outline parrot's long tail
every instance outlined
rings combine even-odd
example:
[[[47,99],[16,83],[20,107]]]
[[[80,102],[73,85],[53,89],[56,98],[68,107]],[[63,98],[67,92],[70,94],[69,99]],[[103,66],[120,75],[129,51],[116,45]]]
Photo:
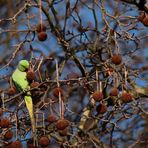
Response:
[[[28,109],[29,114],[31,122],[33,135],[34,143],[34,145],[37,141],[36,130],[35,120],[33,108],[33,104],[32,99],[29,93],[28,95],[27,95],[24,97],[27,109]]]

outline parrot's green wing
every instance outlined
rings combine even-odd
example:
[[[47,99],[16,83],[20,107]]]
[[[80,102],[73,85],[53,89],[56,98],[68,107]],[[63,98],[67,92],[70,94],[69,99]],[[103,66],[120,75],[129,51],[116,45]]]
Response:
[[[13,74],[12,76],[12,80],[18,91],[24,91],[29,89],[30,88],[29,84],[27,80],[27,76],[26,72],[23,72],[18,69],[16,69]],[[32,126],[32,130],[34,134],[36,133],[35,130],[36,129],[35,126],[35,120],[33,110],[33,105],[32,101],[31,94],[30,92],[27,92],[27,95],[24,97],[27,109],[28,109],[29,114]]]

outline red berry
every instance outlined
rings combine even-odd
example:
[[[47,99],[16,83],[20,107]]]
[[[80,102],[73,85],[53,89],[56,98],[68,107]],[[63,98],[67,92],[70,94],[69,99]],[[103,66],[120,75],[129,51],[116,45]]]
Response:
[[[53,115],[49,115],[47,119],[48,124],[49,123],[52,123],[56,121],[56,117]]]
[[[65,119],[61,119],[57,121],[56,124],[56,128],[59,130],[63,130],[69,126],[69,121]]]
[[[43,147],[47,147],[49,145],[50,141],[48,137],[46,136],[42,136],[39,140],[39,145],[41,145]]]
[[[122,60],[122,59],[121,55],[113,55],[111,59],[112,60],[112,64],[113,62],[116,66],[117,65],[121,64]]]
[[[38,40],[41,41],[45,41],[47,38],[47,33],[45,32],[40,32],[38,35]]]
[[[110,96],[117,96],[119,92],[117,88],[112,88],[110,92]]]
[[[128,103],[128,102],[132,101],[132,95],[129,93],[126,92],[122,94],[121,99],[124,103]]]
[[[7,118],[2,118],[0,122],[1,127],[4,128],[8,128],[10,124],[10,120]]]
[[[60,136],[67,136],[68,130],[68,128],[63,129],[65,130],[60,130],[59,133]]]
[[[37,148],[33,143],[33,139],[29,139],[27,142],[27,148]]]
[[[97,91],[93,93],[92,96],[93,99],[98,102],[102,100],[104,97],[103,93],[98,91]]]
[[[100,104],[96,107],[98,108],[96,109],[99,114],[104,114],[107,110],[107,106],[104,104]]]
[[[31,68],[29,71],[28,69],[27,75],[27,79],[30,80],[34,80],[35,78],[35,73]]]
[[[4,115],[3,114],[3,111],[1,107],[0,109],[0,116]]]
[[[12,86],[12,88],[11,86],[8,90],[8,95],[14,95],[16,92],[16,88]]]
[[[13,132],[10,130],[9,130],[5,133],[4,138],[9,140],[10,139],[13,137]]]
[[[32,82],[30,85],[31,88],[34,88],[38,86],[39,84],[39,82]]]
[[[63,89],[59,87],[58,87],[53,90],[53,94],[55,97],[59,97],[59,94],[60,92],[62,97],[63,93]]]
[[[15,141],[11,143],[11,148],[22,148],[22,143],[18,140]]]
[[[46,26],[43,24],[39,24],[36,26],[36,30],[38,33],[42,32],[46,32]]]

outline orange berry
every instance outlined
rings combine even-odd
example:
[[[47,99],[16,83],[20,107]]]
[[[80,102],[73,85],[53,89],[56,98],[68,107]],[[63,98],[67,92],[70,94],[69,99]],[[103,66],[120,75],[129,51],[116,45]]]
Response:
[[[126,92],[122,94],[121,99],[124,103],[128,103],[128,102],[132,101],[132,95],[129,93]]]
[[[69,121],[65,119],[59,119],[56,123],[56,128],[59,130],[63,130],[69,126]]]
[[[39,82],[32,82],[30,85],[31,88],[34,88],[38,86],[39,84]]]
[[[55,88],[54,87],[53,94],[55,97],[59,97],[59,94],[60,92],[62,97],[63,93],[63,89],[59,87]]]
[[[47,147],[49,145],[50,141],[48,137],[46,136],[42,136],[39,140],[39,145],[41,145],[43,147]]]
[[[12,88],[11,86],[8,90],[8,95],[14,95],[16,92],[16,88],[12,86]]]
[[[27,79],[30,80],[34,80],[35,78],[35,72],[31,69],[27,71]]]
[[[122,60],[122,59],[121,55],[113,55],[111,59],[112,60],[112,64],[113,62],[116,66],[117,65],[121,64]]]
[[[119,92],[117,88],[112,88],[110,92],[110,96],[117,96]]]
[[[41,41],[45,41],[47,38],[47,33],[45,32],[40,32],[38,35],[38,40]]]
[[[97,91],[93,93],[92,96],[93,99],[98,102],[102,100],[104,97],[103,93],[98,91]]]
[[[43,24],[39,24],[36,26],[36,30],[38,33],[42,32],[46,32],[46,26]]]
[[[107,110],[107,106],[104,104],[100,104],[98,105],[96,111],[97,109],[98,114],[104,114]]]
[[[47,119],[48,124],[49,123],[52,123],[56,121],[56,117],[53,115],[49,115]]]
[[[13,137],[13,132],[10,130],[9,130],[5,133],[4,138],[9,140],[10,139]]]
[[[0,122],[1,127],[4,128],[8,128],[10,124],[10,120],[7,118],[2,118]]]
[[[22,143],[18,140],[15,141],[11,143],[11,148],[22,148]]]

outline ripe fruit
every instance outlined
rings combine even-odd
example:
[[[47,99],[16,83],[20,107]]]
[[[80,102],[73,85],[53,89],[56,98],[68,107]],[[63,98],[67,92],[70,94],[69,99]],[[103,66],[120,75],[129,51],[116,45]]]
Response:
[[[97,91],[93,93],[92,96],[93,99],[98,102],[102,100],[104,97],[102,92]]]
[[[4,138],[9,140],[10,139],[13,137],[13,132],[10,130],[9,130],[5,133]]]
[[[63,130],[69,126],[69,121],[65,119],[59,119],[56,123],[56,128],[59,130]]]
[[[38,33],[42,32],[46,32],[46,26],[43,24],[39,24],[36,26],[36,30]]]
[[[3,114],[3,111],[1,107],[0,109],[0,116],[4,115]]]
[[[56,117],[53,115],[49,115],[47,119],[48,124],[49,123],[52,123],[56,121]]]
[[[60,136],[67,136],[68,130],[68,128],[63,129],[65,130],[60,130],[59,133]]]
[[[142,12],[138,18],[138,20],[142,23],[143,23],[144,26],[148,26],[148,14],[144,12]]]
[[[38,35],[39,42],[40,41],[45,41],[47,38],[47,33],[45,32],[40,32]]]
[[[124,103],[128,103],[128,102],[132,101],[132,95],[130,93],[124,92],[121,97],[121,99]]]
[[[100,104],[98,105],[96,111],[97,109],[98,114],[104,114],[107,110],[107,106],[104,104]]]
[[[12,88],[11,86],[8,90],[8,95],[14,95],[16,92],[16,88],[12,86]]]
[[[43,147],[47,147],[49,145],[50,141],[48,137],[46,136],[42,136],[39,140],[39,145],[41,145]]]
[[[39,84],[39,82],[32,82],[30,85],[31,88],[34,88],[38,86]]]
[[[33,145],[33,139],[29,139],[27,142],[27,148],[35,148],[37,147]]]
[[[15,141],[11,143],[11,148],[22,148],[22,143],[18,140]]]
[[[58,87],[53,90],[53,94],[55,97],[59,97],[59,94],[60,92],[62,97],[63,93],[63,89],[59,87]]]
[[[31,69],[27,71],[27,79],[30,80],[34,80],[35,78],[35,72]]]
[[[8,128],[10,124],[10,122],[8,118],[2,118],[0,122],[1,127],[4,128]]]
[[[112,64],[113,62],[116,66],[117,65],[121,64],[122,60],[122,59],[121,55],[115,55],[117,54],[113,55],[111,59],[112,60]]]
[[[115,88],[112,88],[110,92],[110,96],[117,96],[119,91],[118,90],[118,89],[114,87]]]

